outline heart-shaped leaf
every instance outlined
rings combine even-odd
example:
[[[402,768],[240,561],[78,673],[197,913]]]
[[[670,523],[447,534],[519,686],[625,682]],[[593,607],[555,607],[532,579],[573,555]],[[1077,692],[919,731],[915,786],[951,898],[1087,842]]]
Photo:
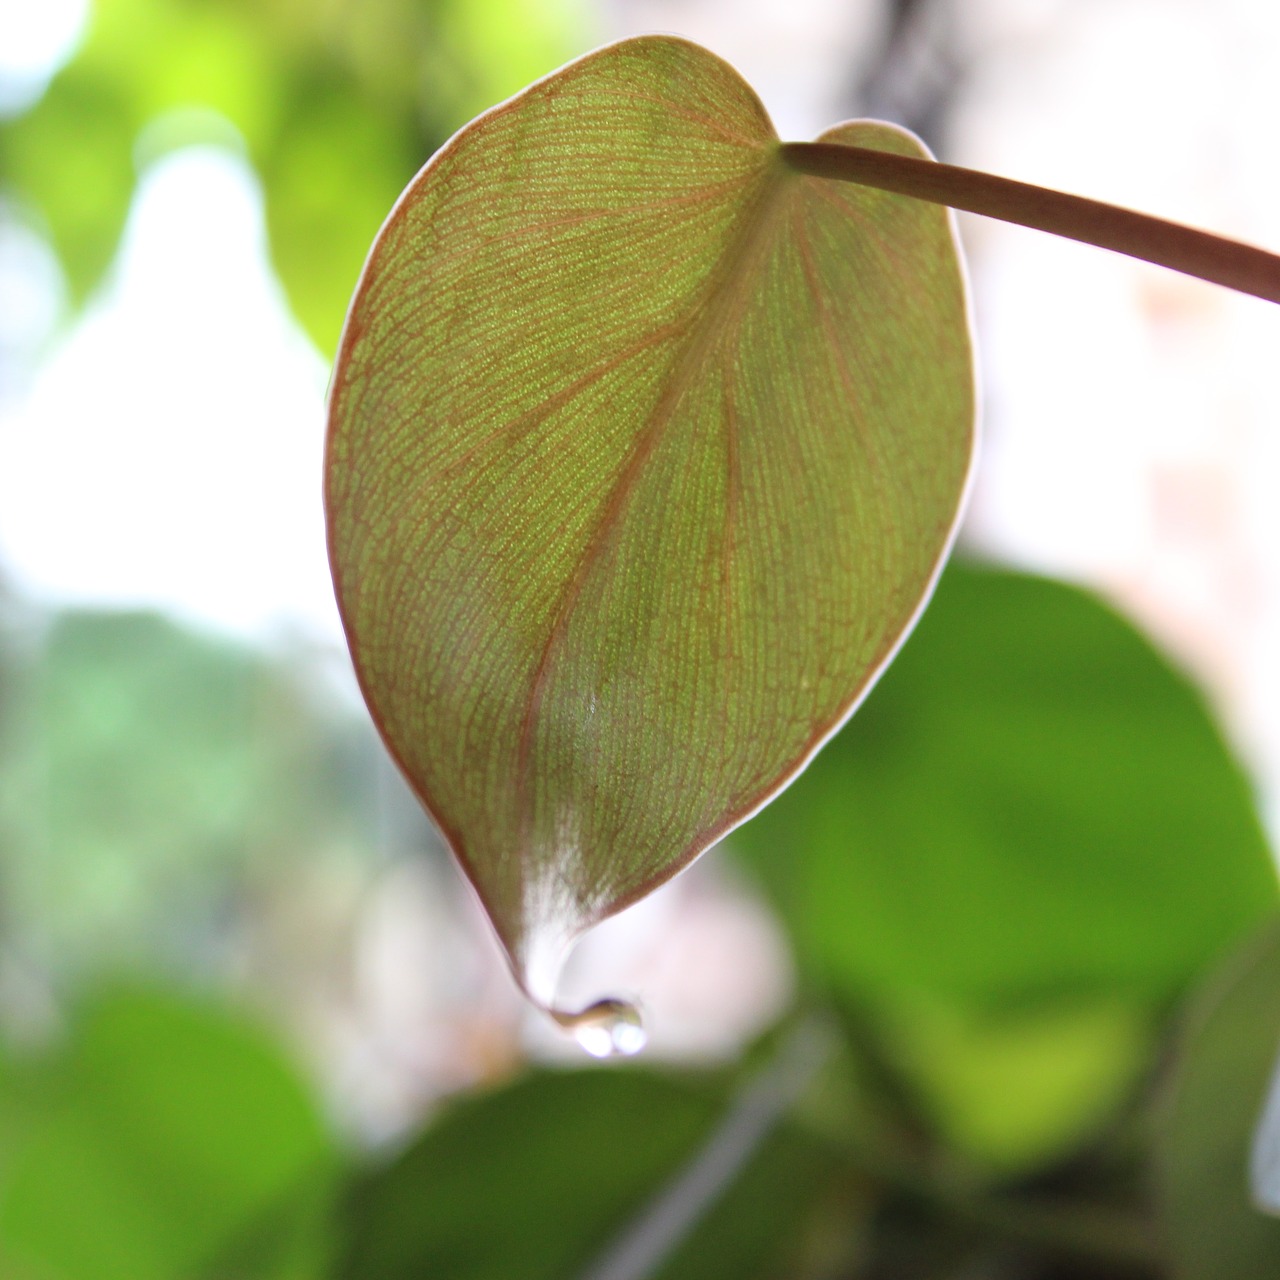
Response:
[[[970,464],[973,421],[971,357],[963,279],[948,213],[930,204],[793,171],[755,94],[722,60],[680,39],[648,37],[604,48],[543,80],[463,129],[414,179],[377,238],[348,315],[331,391],[326,497],[335,586],[361,685],[390,750],[460,858],[527,989],[544,1000],[552,961],[574,935],[664,881],[779,791],[843,720],[889,659],[926,597],[952,535]],[[856,122],[832,129],[823,139],[921,155],[917,141],[890,125]]]

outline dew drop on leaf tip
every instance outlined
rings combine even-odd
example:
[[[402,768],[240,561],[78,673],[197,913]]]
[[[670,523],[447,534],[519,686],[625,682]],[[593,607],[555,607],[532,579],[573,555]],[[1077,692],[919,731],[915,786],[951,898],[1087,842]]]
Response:
[[[601,1059],[636,1055],[646,1047],[647,1038],[638,1004],[615,997],[600,998],[577,1012],[558,1005],[554,997],[571,951],[583,931],[583,921],[591,916],[564,888],[565,880],[571,881],[571,873],[565,869],[565,853],[578,849],[567,823],[560,842],[561,856],[543,868],[542,876],[531,876],[525,885],[524,919],[521,946],[508,952],[519,985],[534,1006],[550,1017],[561,1029],[573,1035],[580,1047],[593,1057]]]
[[[576,1013],[553,1008],[549,1012],[558,1025],[571,1032],[582,1048],[590,1055],[600,1059],[637,1054],[646,1046],[647,1038],[639,1009],[632,1003],[616,998],[604,998]]]

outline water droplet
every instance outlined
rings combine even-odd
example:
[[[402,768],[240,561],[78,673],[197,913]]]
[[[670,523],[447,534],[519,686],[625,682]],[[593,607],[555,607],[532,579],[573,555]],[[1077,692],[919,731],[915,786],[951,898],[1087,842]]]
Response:
[[[638,1054],[648,1042],[637,1004],[614,997],[600,999],[577,1012],[556,1005],[555,995],[564,966],[591,913],[565,891],[564,877],[557,873],[556,862],[543,867],[541,874],[526,879],[524,908],[525,928],[519,949],[511,953],[513,969],[524,993],[561,1028],[571,1033],[587,1053],[599,1059]],[[564,852],[575,847],[570,837],[570,822],[566,817],[560,847]]]
[[[572,1013],[556,1009],[549,1011],[559,1025],[572,1033],[582,1048],[593,1057],[603,1059],[618,1056],[631,1056],[641,1051],[645,1046],[647,1039],[639,1009],[632,1003],[614,998],[606,998],[595,1002],[580,1012]]]

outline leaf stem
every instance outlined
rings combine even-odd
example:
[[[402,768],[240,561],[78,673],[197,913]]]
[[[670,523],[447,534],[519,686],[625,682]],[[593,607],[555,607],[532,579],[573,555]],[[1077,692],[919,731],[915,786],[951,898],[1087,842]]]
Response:
[[[781,147],[783,161],[794,170],[812,176],[858,183],[1043,231],[1131,256],[1275,303],[1280,303],[1280,256],[1234,240],[1113,205],[951,165],[861,147],[829,143],[784,143]]]

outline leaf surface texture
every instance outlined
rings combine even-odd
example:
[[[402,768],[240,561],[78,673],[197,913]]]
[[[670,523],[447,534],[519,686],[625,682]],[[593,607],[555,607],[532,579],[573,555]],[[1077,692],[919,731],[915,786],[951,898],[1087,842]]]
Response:
[[[973,412],[971,358],[963,281],[948,215],[934,206],[790,172],[761,103],[731,68],[704,50],[674,38],[648,37],[608,47],[543,80],[466,127],[414,179],[378,237],[350,310],[332,388],[326,501],[336,587],[360,681],[387,743],[474,882],[517,969],[526,979],[539,957],[663,881],[774,795],[836,728],[884,665],[919,608],[951,537],[970,462]],[[917,141],[885,124],[841,125],[824,137],[922,155]]]

